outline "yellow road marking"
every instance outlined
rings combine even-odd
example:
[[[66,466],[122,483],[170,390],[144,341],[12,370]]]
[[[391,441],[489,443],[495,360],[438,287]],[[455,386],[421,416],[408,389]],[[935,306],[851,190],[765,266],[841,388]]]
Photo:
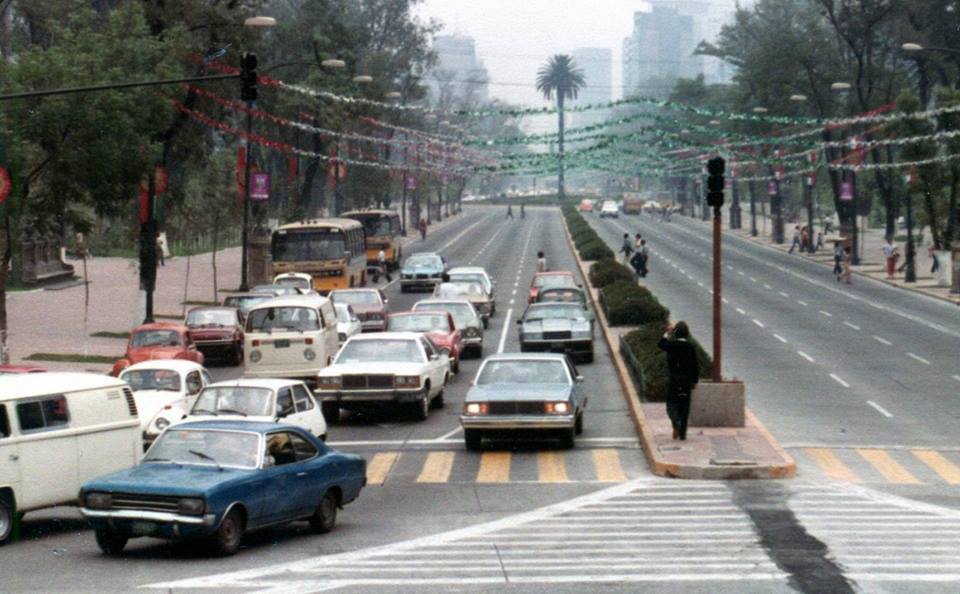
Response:
[[[480,465],[477,475],[476,482],[481,483],[501,483],[508,482],[509,478],[511,462],[511,452],[484,452],[481,456]]]
[[[915,477],[905,468],[897,462],[885,451],[877,449],[857,449],[858,453],[877,469],[890,483],[903,484],[920,484],[920,481]]]
[[[831,478],[848,482],[857,483],[861,482],[860,478],[829,449],[825,448],[806,448],[805,451],[816,463],[825,474]]]
[[[537,452],[538,474],[538,480],[545,483],[560,482],[564,482],[568,481],[563,456],[556,452]]]
[[[939,453],[931,450],[912,450],[913,455],[925,463],[939,475],[949,484],[953,485],[960,484],[960,469],[955,465]]]
[[[382,485],[385,481],[390,471],[400,456],[400,452],[384,452],[375,454],[367,467],[367,481],[369,485]]]
[[[448,481],[450,476],[455,456],[454,452],[431,452],[428,455],[420,474],[416,480],[419,483],[444,483]]]
[[[593,464],[595,469],[597,480],[607,482],[625,482],[627,478],[622,468],[617,450],[611,449],[594,449],[592,453]]]

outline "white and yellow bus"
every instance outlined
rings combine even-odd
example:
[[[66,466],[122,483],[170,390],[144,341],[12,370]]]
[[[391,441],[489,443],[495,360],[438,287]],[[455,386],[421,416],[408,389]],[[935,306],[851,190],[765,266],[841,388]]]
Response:
[[[367,244],[367,264],[372,265],[378,264],[378,255],[381,248],[385,253],[387,266],[391,269],[398,269],[402,258],[401,235],[401,223],[399,214],[395,211],[382,209],[363,209],[343,213],[343,217],[359,221],[363,226]]]
[[[362,224],[355,220],[342,218],[328,218],[307,220],[282,226],[273,233],[271,247],[273,274],[277,275],[293,272],[310,274],[313,279],[313,289],[325,296],[330,290],[364,286],[366,282],[366,244]]]

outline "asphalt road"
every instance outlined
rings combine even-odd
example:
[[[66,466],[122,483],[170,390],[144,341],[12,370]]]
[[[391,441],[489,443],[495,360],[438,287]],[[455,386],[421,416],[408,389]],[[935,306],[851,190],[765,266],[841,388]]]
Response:
[[[960,580],[960,513],[839,481],[808,480],[729,483],[659,479],[647,473],[608,353],[601,338],[595,363],[580,366],[590,398],[584,434],[572,451],[561,450],[551,443],[531,443],[479,453],[465,451],[457,419],[468,384],[480,361],[467,359],[446,393],[446,408],[432,412],[426,423],[388,414],[374,418],[350,417],[329,429],[330,442],[341,449],[362,453],[370,464],[370,485],[340,514],[338,528],[320,537],[300,523],[249,537],[236,557],[215,559],[194,548],[148,540],[133,541],[121,558],[103,557],[74,509],[60,508],[27,516],[23,540],[0,550],[2,591],[127,591],[142,587],[178,591],[219,591],[510,592],[656,591],[661,592],[759,592],[938,591]],[[503,221],[503,209],[470,208],[463,216],[405,250],[441,250],[453,265],[482,265],[497,279],[497,313],[485,335],[485,353],[517,350],[516,323],[539,249],[546,251],[550,268],[575,270],[556,209],[527,209],[527,220]],[[819,399],[802,383],[787,396],[774,389],[751,387],[752,404],[776,432],[800,423],[797,438],[826,440],[831,427],[804,407],[791,408],[782,400]],[[729,369],[754,383],[784,375],[766,370],[769,365],[802,366],[743,328],[730,334]],[[693,321],[695,332],[707,342],[705,298],[671,264],[654,262],[655,291],[678,315]],[[386,287],[392,311],[402,311],[427,294],[401,294],[395,283]],[[661,231],[691,245],[699,245],[694,226]],[[848,405],[861,418],[874,409],[850,398]],[[217,378],[237,377],[238,368],[214,368]],[[785,407],[795,419],[774,419],[775,406]],[[616,241],[616,223],[603,222],[607,235]],[[666,238],[656,257],[670,257]],[[730,328],[746,326],[731,319]]]

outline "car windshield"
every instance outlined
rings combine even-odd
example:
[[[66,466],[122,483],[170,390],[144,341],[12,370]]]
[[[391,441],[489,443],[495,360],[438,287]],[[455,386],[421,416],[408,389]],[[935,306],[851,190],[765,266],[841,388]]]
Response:
[[[313,308],[289,306],[287,307],[264,307],[251,311],[247,320],[247,331],[269,333],[283,330],[304,332],[311,331],[316,331],[320,329],[318,314]]]
[[[336,364],[352,363],[385,362],[424,363],[424,355],[415,340],[351,340],[344,345],[336,360]]]
[[[498,384],[570,384],[563,361],[528,360],[495,360],[485,363],[476,380],[477,385]]]
[[[458,328],[463,328],[472,324],[476,326],[476,316],[473,309],[470,304],[464,303],[421,303],[414,306],[413,311],[423,310],[442,311],[450,313],[454,319],[455,323]]]
[[[309,290],[311,287],[311,282],[307,279],[296,277],[282,277],[275,280],[275,285]]]
[[[377,306],[381,305],[379,293],[375,291],[337,291],[332,294],[332,298],[337,302],[353,305]]]
[[[449,276],[451,283],[466,283],[470,282],[477,283],[483,286],[487,286],[486,280],[482,274],[476,273],[451,273]]]
[[[267,294],[261,295],[228,296],[224,301],[224,305],[239,308],[241,311],[246,312],[251,308],[260,303],[269,299],[273,298],[273,295]]]
[[[550,306],[548,307],[531,307],[524,316],[524,321],[531,321],[545,319],[571,319],[586,320],[585,310],[578,306]]]
[[[340,260],[346,257],[345,235],[337,229],[320,228],[322,229],[307,229],[295,231],[277,231],[272,237],[272,262],[292,262],[330,260]]]
[[[145,390],[180,391],[181,387],[181,379],[179,373],[175,371],[167,369],[140,369],[136,370],[128,370],[121,374],[120,379],[130,385],[131,389],[135,392]]]
[[[440,258],[436,256],[420,256],[414,255],[407,259],[406,266],[417,268],[421,267],[428,268],[441,268],[442,264]]]
[[[161,434],[141,463],[161,463],[186,464],[204,466],[221,466],[245,468],[256,468],[260,451],[260,436],[254,433],[230,431],[195,429],[179,429],[173,428]],[[201,456],[191,452],[198,452],[205,455]]]
[[[167,346],[171,347],[182,346],[182,341],[179,333],[172,330],[143,330],[135,333],[132,339],[132,346],[137,347],[156,347]]]
[[[187,317],[186,324],[191,327],[208,326],[230,326],[235,325],[237,321],[237,317],[235,312],[230,310],[195,310],[190,312]]]
[[[267,388],[243,386],[213,386],[203,389],[197,398],[190,412],[191,415],[230,414],[239,414],[243,416],[271,416],[273,412],[273,391]]]
[[[484,297],[484,292],[482,286],[477,283],[456,282],[458,283],[443,283],[438,286],[435,293],[439,297],[449,298],[468,297]]]
[[[579,289],[571,288],[552,288],[542,290],[537,301],[546,302],[584,303],[584,298]]]
[[[534,287],[576,287],[576,283],[571,276],[564,274],[552,274],[550,275],[540,275],[535,278],[534,283]]]
[[[300,294],[296,287],[288,285],[278,284],[265,284],[256,286],[251,290],[267,293],[273,293],[281,295],[291,295]]]
[[[450,331],[448,319],[445,314],[421,314],[417,315],[403,315],[389,318],[387,331],[418,332],[432,332],[437,331],[448,332]]]
[[[367,215],[363,216],[350,216],[363,224],[366,237],[383,237],[393,235],[393,232],[390,217],[382,215]]]

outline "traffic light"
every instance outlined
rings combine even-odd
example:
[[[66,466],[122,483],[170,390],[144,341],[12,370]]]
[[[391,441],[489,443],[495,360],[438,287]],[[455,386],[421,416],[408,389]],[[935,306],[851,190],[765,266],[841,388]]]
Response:
[[[258,78],[256,70],[258,62],[256,55],[251,53],[244,53],[241,59],[241,72],[240,77],[242,86],[241,97],[243,101],[251,102],[257,100],[257,82]]]
[[[725,160],[719,156],[708,161],[707,166],[708,175],[706,200],[708,205],[717,209],[723,206],[724,202],[724,193],[725,181],[724,177],[725,165]]]

